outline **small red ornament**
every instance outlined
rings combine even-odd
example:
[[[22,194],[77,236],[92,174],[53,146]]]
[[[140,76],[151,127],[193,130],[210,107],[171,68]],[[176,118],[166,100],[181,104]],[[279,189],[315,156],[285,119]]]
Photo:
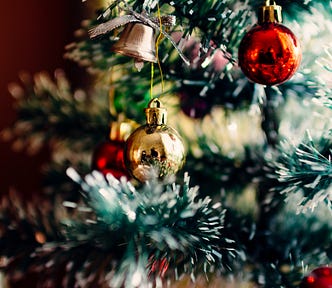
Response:
[[[97,170],[101,172],[105,175],[110,173],[118,179],[122,176],[128,176],[124,163],[123,156],[123,152],[125,141],[106,141],[97,146],[96,150],[94,151],[92,163],[92,169]]]
[[[169,265],[169,263],[166,258],[164,258],[157,260],[153,260],[150,270],[150,274],[154,273],[158,275],[162,278],[164,277],[168,269]]]
[[[302,55],[299,42],[291,30],[281,24],[281,6],[276,5],[274,1],[270,6],[270,1],[266,1],[266,6],[261,7],[259,23],[256,25],[245,35],[240,44],[238,53],[239,65],[246,76],[254,82],[266,85],[275,85],[280,84],[290,79],[297,70],[300,64]]]
[[[201,119],[205,116],[211,112],[212,106],[211,102],[208,95],[203,96],[199,95],[203,88],[202,86],[190,85],[182,85],[182,86],[179,92],[180,102],[180,107],[183,113],[189,117],[196,119]]]
[[[326,267],[328,266],[324,267],[320,267],[313,270],[310,274],[303,278],[303,279],[300,285],[300,288],[332,288],[332,267]]]
[[[101,143],[97,146],[93,154],[92,159],[92,169],[99,171],[105,175],[111,173],[114,177],[118,179],[122,176],[130,177],[128,173],[125,165],[123,156],[124,152],[125,141],[133,129],[129,123],[125,122],[121,123],[117,122],[113,122],[111,126],[109,140]]]

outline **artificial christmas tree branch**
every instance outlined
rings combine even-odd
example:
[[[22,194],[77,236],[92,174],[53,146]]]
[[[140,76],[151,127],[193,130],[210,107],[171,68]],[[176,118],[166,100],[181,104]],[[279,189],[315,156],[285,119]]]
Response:
[[[112,271],[116,274],[110,278],[113,287],[118,287],[121,283],[128,287],[133,287],[133,281],[148,281],[150,272],[160,276],[161,271],[155,270],[149,266],[164,259],[169,263],[169,270],[177,269],[179,273],[193,273],[202,264],[205,270],[211,264],[215,269],[222,267],[222,255],[227,254],[230,247],[219,247],[218,243],[233,243],[228,239],[222,240],[222,234],[224,211],[219,209],[220,203],[212,204],[210,198],[196,199],[198,189],[189,187],[189,177],[186,178],[182,187],[174,184],[163,187],[161,184],[149,183],[139,191],[123,179],[119,182],[109,174],[105,180],[101,174],[94,172],[83,180],[73,169],[69,169],[68,174],[81,185],[87,206],[77,203],[65,201],[64,205],[70,209],[77,209],[76,215],[62,219],[58,219],[58,231],[53,232],[57,237],[49,241],[46,234],[38,226],[34,227],[33,221],[40,219],[34,214],[28,222],[19,220],[18,225],[12,226],[12,231],[16,233],[19,227],[32,229],[24,235],[31,238],[31,242],[23,239],[17,239],[16,243],[25,250],[24,254],[15,256],[18,252],[9,246],[2,256],[8,259],[8,272],[14,275],[17,270],[16,264],[29,260],[32,271],[36,271],[46,263],[50,273],[54,268],[53,275],[62,274],[61,268],[64,264],[68,268],[63,283],[67,283],[64,287],[69,287],[75,283],[80,285],[75,274],[80,273],[82,278],[98,279],[98,270],[93,270],[88,273],[83,272],[83,267],[87,268],[94,263],[101,261],[104,268],[102,272],[104,276]],[[74,260],[72,265],[68,266],[71,256]],[[24,213],[24,208],[20,208],[19,213]],[[110,253],[110,258],[105,257],[105,253]],[[10,236],[9,232],[4,231],[4,235]],[[4,221],[9,215],[3,214]],[[65,229],[60,229],[60,221]],[[92,264],[90,258],[93,254],[94,258]],[[81,251],[90,251],[86,255]],[[36,228],[40,236],[36,236]],[[108,259],[109,263],[104,263]]]
[[[82,23],[82,28],[75,33],[79,40],[66,47],[66,57],[83,66],[97,78],[94,91],[73,91],[62,73],[57,72],[54,81],[44,74],[38,74],[33,81],[23,76],[23,86],[11,85],[10,90],[17,99],[18,120],[15,126],[3,132],[2,137],[37,150],[42,144],[50,143],[52,148],[45,186],[45,205],[40,207],[37,198],[28,204],[19,203],[13,195],[5,196],[1,208],[1,265],[10,280],[27,274],[44,272],[39,284],[60,287],[141,287],[145,285],[191,287],[230,284],[224,279],[252,287],[298,288],[303,277],[310,269],[331,263],[331,86],[329,77],[331,70],[330,43],[331,11],[326,1],[277,1],[285,13],[284,20],[301,42],[303,57],[300,69],[289,81],[277,86],[265,86],[249,81],[237,66],[238,47],[244,33],[256,20],[256,11],[265,1],[179,1],[127,0],[124,11],[123,1],[113,1],[94,18]],[[110,124],[127,119],[144,122],[143,110],[154,96],[159,96],[169,110],[168,119],[182,135],[188,154],[184,169],[166,183],[155,180],[142,183],[92,171],[91,157],[97,144],[106,138]],[[168,40],[158,41],[159,58],[166,89],[160,89],[162,78],[149,62],[139,71],[133,69],[133,59],[110,51],[122,33],[119,26],[93,39],[89,39],[88,30],[127,13],[140,14],[144,10],[153,21],[167,15],[174,15],[177,21],[175,26],[166,30],[191,63],[186,66]],[[143,155],[164,156],[162,149],[157,153],[152,140]],[[285,42],[281,53],[269,55],[288,60]],[[195,187],[189,187],[189,178],[181,179],[182,172],[187,170]],[[263,57],[264,65],[274,65],[274,57]],[[269,41],[264,41],[262,50],[268,49]],[[153,83],[155,95],[148,93]],[[120,158],[114,154],[111,165]],[[304,131],[309,131],[310,138],[304,138]],[[108,163],[102,154],[101,164]],[[74,181],[65,176],[66,171]],[[201,274],[208,280],[202,281]]]

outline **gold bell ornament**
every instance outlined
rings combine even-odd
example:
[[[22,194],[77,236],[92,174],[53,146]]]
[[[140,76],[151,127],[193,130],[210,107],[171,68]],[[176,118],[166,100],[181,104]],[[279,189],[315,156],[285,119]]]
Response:
[[[154,177],[163,179],[169,176],[173,175],[181,169],[185,161],[185,149],[181,138],[176,130],[166,125],[167,117],[167,112],[165,108],[161,107],[161,103],[156,97],[148,103],[148,108],[144,109],[146,116],[146,124],[138,128],[130,135],[125,144],[124,155],[125,164],[130,174],[142,183]]]
[[[134,58],[139,62],[144,61],[153,62],[157,62],[156,51],[155,46],[156,41],[155,32],[153,28],[140,22],[134,23],[128,23],[121,34],[119,40],[112,46],[111,50],[117,53]]]
[[[120,39],[112,46],[111,50],[117,53],[131,57],[135,59],[135,65],[139,71],[142,67],[143,61],[154,62],[159,61],[156,54],[157,34],[161,33],[164,37],[168,39],[177,51],[184,62],[189,66],[190,62],[185,56],[182,51],[177,45],[173,39],[166,31],[171,27],[175,25],[176,19],[174,15],[166,15],[159,17],[150,17],[146,11],[143,11],[141,15],[132,10],[128,10],[129,15],[123,15],[112,19],[89,30],[89,34],[91,38],[108,33],[113,30],[122,26],[124,26],[124,28],[120,35]]]

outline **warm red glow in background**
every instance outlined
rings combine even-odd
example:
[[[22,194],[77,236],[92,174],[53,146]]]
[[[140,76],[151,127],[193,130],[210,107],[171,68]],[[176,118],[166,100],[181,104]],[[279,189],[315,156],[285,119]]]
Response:
[[[18,73],[23,70],[32,73],[48,70],[52,75],[55,69],[60,68],[64,69],[68,77],[74,85],[84,87],[84,83],[80,83],[80,70],[75,63],[63,60],[64,46],[74,40],[73,33],[80,25],[83,16],[87,16],[89,1],[83,3],[79,0],[30,0],[26,1],[18,0],[5,0],[0,2],[0,100],[0,130],[15,122],[15,111],[12,106],[13,100],[7,90],[8,83],[18,81]],[[29,157],[24,153],[12,153],[9,143],[0,142],[0,194],[7,193],[11,186],[27,195],[32,194],[40,188],[40,175],[39,170],[41,163],[47,159],[48,155],[46,150],[36,157]]]

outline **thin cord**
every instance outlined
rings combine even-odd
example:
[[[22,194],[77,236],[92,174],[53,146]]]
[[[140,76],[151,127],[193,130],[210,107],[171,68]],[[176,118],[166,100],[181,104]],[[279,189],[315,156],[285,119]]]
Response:
[[[153,99],[153,91],[154,75],[154,64],[155,63],[151,62],[151,74],[150,89],[150,99]]]
[[[117,114],[117,112],[114,104],[115,90],[113,83],[113,68],[111,68],[110,71],[110,76],[109,81],[110,87],[108,95],[108,99],[109,111],[112,116],[116,116]]]
[[[160,61],[158,54],[159,52],[159,45],[163,37],[162,33],[160,32],[157,38],[155,46],[156,54],[157,61],[161,77],[161,80],[162,92],[164,92],[164,79]],[[153,96],[153,92],[154,74],[154,64],[152,61],[151,66],[151,73],[150,92],[150,97],[152,100]],[[160,31],[162,31],[162,23],[160,10],[159,3],[157,3],[158,11],[158,16]]]
[[[160,32],[157,39],[156,44],[156,52],[158,65],[161,77],[162,92],[164,92],[164,79],[162,70],[160,60],[158,55],[159,49],[159,45],[163,37],[163,34]],[[157,3],[159,24],[160,28],[160,31],[162,31],[162,23],[160,10],[159,3]]]

